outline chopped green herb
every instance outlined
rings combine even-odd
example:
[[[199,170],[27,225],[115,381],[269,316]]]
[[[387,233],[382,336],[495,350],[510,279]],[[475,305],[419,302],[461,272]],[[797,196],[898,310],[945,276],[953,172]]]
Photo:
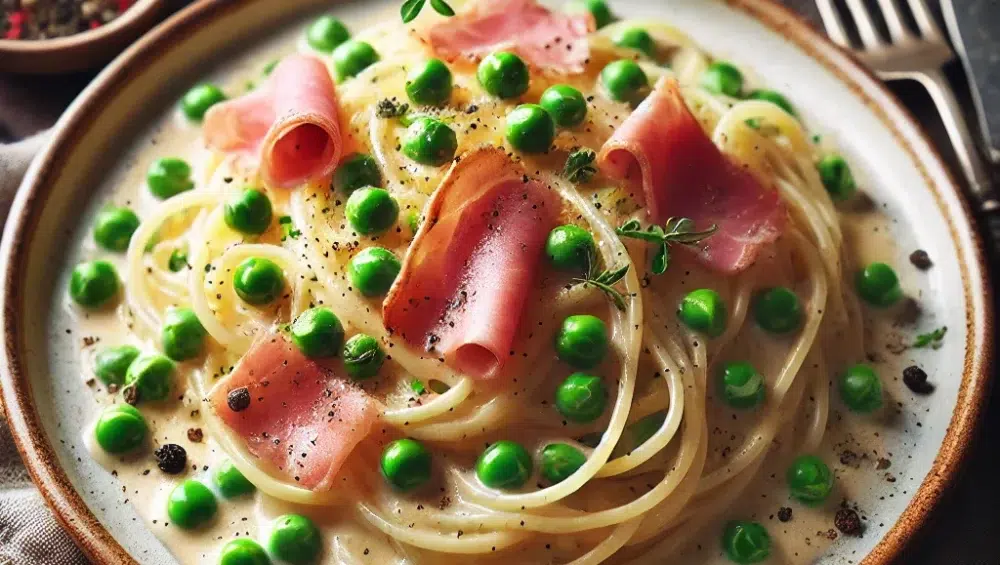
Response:
[[[592,165],[596,157],[596,153],[592,150],[585,148],[573,151],[568,157],[564,167],[563,176],[571,182],[578,184],[587,183],[598,170]]]
[[[296,239],[302,234],[300,230],[295,229],[290,216],[281,216],[279,219],[279,225],[281,226],[282,234],[281,241],[284,241],[289,238]]]
[[[940,348],[942,346],[942,342],[947,332],[947,326],[943,326],[928,333],[918,335],[912,347],[917,348],[923,348],[930,347],[935,350]]]
[[[406,103],[401,103],[388,99],[382,99],[378,101],[376,108],[376,114],[379,118],[384,119],[396,118],[404,116],[409,110],[409,105]]]
[[[168,260],[168,269],[173,272],[178,272],[188,267],[187,262],[188,258],[186,250],[179,249],[175,249],[171,254]]]
[[[419,395],[423,395],[427,393],[426,388],[420,380],[414,379],[410,384],[411,388],[415,394]]]
[[[821,143],[822,139],[822,135],[818,134],[814,134],[812,137],[813,144],[817,144]]]
[[[642,240],[656,244],[658,248],[653,258],[651,271],[655,274],[663,274],[669,266],[670,258],[670,247],[675,244],[694,246],[715,233],[718,229],[718,225],[713,225],[706,230],[696,231],[694,221],[688,218],[671,217],[665,224],[665,229],[655,225],[650,225],[644,231],[638,220],[630,220],[615,230],[619,236]]]
[[[280,59],[274,59],[268,63],[263,67],[262,72],[264,76],[269,76],[273,71],[280,61]]]

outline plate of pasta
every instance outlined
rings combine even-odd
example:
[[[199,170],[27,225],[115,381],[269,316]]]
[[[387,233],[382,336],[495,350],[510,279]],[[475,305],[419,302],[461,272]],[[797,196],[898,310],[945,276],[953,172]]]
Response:
[[[992,317],[985,268],[972,221],[948,173],[916,124],[878,82],[780,6],[766,0],[575,1],[562,6],[534,0],[359,2],[201,2],[176,15],[110,65],[61,120],[53,143],[29,170],[4,237],[4,403],[14,436],[42,492],[83,549],[97,562],[260,564],[276,563],[525,564],[890,563],[927,516],[962,462],[984,401],[991,359]]]

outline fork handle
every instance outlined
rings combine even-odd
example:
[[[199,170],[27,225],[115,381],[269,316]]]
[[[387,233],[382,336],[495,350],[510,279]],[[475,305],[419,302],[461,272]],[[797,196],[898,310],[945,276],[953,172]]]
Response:
[[[929,93],[937,108],[950,139],[972,195],[975,199],[980,212],[994,214],[1000,213],[1000,202],[993,188],[991,178],[969,129],[962,110],[945,75],[939,69],[910,75],[915,79],[922,83]]]

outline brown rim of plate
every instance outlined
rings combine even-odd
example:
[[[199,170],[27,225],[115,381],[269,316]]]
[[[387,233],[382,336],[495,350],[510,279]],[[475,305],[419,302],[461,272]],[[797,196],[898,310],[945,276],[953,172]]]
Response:
[[[92,123],[105,95],[131,79],[130,69],[140,67],[148,59],[158,56],[159,51],[240,6],[242,0],[217,0],[190,5],[138,41],[111,65],[63,119],[50,144],[29,172],[30,184],[25,184],[15,203],[7,236],[14,239],[10,256],[5,258],[3,313],[5,371],[0,371],[1,397],[15,443],[33,479],[56,516],[86,554],[96,562],[137,563],[93,515],[64,472],[35,412],[30,387],[18,358],[18,304],[22,303],[18,277],[32,230],[37,223],[51,175],[62,166],[68,151],[53,151],[54,147],[70,147]],[[959,259],[966,294],[979,293],[984,297],[983,327],[973,327],[974,312],[967,310],[965,319],[970,327],[964,362],[964,378],[958,393],[956,407],[939,452],[927,476],[900,517],[860,565],[889,565],[926,521],[928,515],[958,474],[960,464],[968,453],[986,401],[992,360],[992,350],[974,351],[973,335],[991,336],[993,318],[991,292],[979,234],[972,233],[972,252],[982,274],[979,280],[969,281],[969,267],[961,253]],[[950,237],[959,249],[964,249],[942,195],[945,190],[958,194],[966,223],[976,226],[969,208],[944,163],[917,122],[878,79],[793,12],[772,0],[726,0],[728,4],[746,13],[788,39],[844,82],[879,118],[913,160],[931,188],[940,210],[949,223]],[[932,181],[931,168],[949,181],[939,184]],[[917,160],[918,148],[933,157],[925,161]]]

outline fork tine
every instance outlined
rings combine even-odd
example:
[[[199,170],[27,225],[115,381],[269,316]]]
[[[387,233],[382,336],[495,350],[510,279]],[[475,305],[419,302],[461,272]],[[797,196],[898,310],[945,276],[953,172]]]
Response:
[[[854,20],[863,44],[869,48],[876,48],[885,44],[877,32],[864,0],[846,0],[848,8]]]
[[[909,7],[913,14],[922,35],[927,39],[943,40],[943,36],[934,18],[932,13],[924,0],[908,0]]]
[[[899,10],[893,0],[878,0],[881,9],[892,39],[896,42],[902,42],[911,39],[912,35],[904,24]]]
[[[844,48],[851,48],[850,41],[840,16],[835,7],[832,0],[817,0],[817,6],[828,35],[832,41]]]

